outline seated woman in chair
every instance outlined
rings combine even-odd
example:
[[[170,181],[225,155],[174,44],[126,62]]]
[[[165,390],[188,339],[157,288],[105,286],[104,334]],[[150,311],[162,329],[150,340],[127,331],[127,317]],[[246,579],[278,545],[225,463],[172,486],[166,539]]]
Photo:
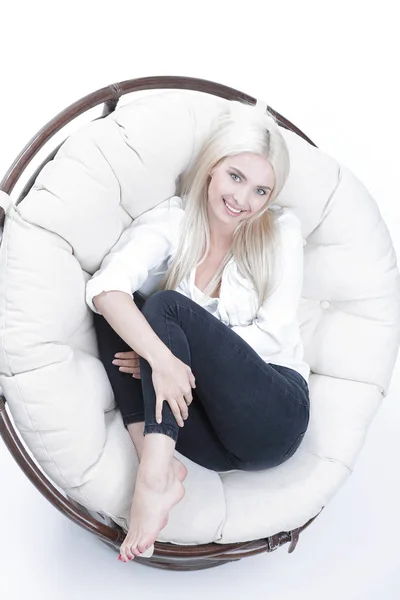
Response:
[[[181,197],[173,196],[137,217],[103,260],[100,268],[87,283],[86,300],[93,312],[101,360],[105,365],[123,421],[132,439],[140,461],[131,508],[129,530],[119,552],[123,562],[138,556],[153,544],[167,522],[170,509],[183,498],[187,469],[174,455],[174,449],[200,465],[216,471],[268,469],[285,462],[297,451],[309,424],[308,365],[302,361],[303,350],[296,315],[302,287],[303,271],[303,241],[299,221],[290,210],[270,211],[289,174],[288,148],[273,118],[241,103],[233,113],[222,115],[196,157],[181,178]]]

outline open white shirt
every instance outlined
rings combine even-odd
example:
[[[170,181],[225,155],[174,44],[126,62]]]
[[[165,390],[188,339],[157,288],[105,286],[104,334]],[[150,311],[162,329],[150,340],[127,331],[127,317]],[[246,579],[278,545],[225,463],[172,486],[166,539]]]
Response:
[[[304,350],[297,315],[301,295],[303,278],[303,242],[300,221],[290,209],[284,208],[275,220],[280,229],[281,240],[273,272],[272,293],[257,311],[257,297],[253,285],[239,273],[234,256],[226,265],[222,275],[219,298],[206,297],[195,285],[195,268],[175,289],[199,304],[243,338],[259,355],[265,362],[289,367],[299,372],[308,383],[310,367],[303,359]],[[146,298],[156,291],[158,284],[169,267],[176,252],[180,233],[180,226],[184,212],[182,198],[173,196],[135,218],[130,227],[124,231],[117,242],[103,260],[99,269],[86,284],[86,302],[93,311],[100,314],[93,303],[93,297],[104,291],[123,291],[132,296],[136,290]]]

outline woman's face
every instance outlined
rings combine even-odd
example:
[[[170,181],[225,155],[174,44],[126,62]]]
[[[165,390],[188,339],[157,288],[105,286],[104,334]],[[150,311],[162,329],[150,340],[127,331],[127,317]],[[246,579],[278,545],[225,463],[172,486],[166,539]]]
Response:
[[[226,234],[234,232],[239,220],[245,220],[264,206],[274,186],[274,172],[271,164],[265,157],[249,152],[244,152],[229,156],[222,160],[210,173],[211,179],[208,189],[208,214],[210,222],[210,227],[214,229],[216,233]],[[235,209],[240,209],[241,213],[231,212],[226,203]]]

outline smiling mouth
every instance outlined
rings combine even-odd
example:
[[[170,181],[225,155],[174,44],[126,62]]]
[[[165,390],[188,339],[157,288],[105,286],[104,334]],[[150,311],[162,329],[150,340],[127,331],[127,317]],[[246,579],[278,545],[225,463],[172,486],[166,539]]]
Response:
[[[231,214],[237,215],[248,212],[245,210],[239,210],[232,207],[233,210],[231,210],[230,205],[226,202],[224,198],[223,197],[223,202],[226,207],[230,213]]]

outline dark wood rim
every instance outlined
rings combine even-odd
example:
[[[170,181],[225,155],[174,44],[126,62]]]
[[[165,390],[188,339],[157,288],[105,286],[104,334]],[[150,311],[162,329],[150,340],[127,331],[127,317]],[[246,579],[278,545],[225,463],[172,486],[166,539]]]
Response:
[[[197,78],[170,76],[155,76],[129,80],[109,85],[82,98],[65,109],[45,125],[28,143],[11,165],[0,184],[0,189],[10,194],[28,164],[48,140],[68,123],[83,113],[99,104],[104,104],[102,115],[97,118],[103,118],[115,110],[121,96],[135,91],[155,89],[183,89],[204,92],[231,100],[244,101],[255,104],[257,99],[233,88],[214,82]],[[295,549],[300,533],[317,517],[319,513],[302,526],[288,532],[281,532],[267,538],[242,543],[224,544],[213,543],[200,545],[186,546],[156,542],[154,546],[154,554],[150,559],[142,558],[134,559],[153,567],[175,570],[196,570],[216,566],[263,552],[270,552],[290,541],[289,553]],[[0,433],[8,449],[24,473],[46,499],[71,520],[97,536],[104,542],[117,550],[125,537],[125,531],[116,524],[112,527],[98,521],[90,515],[89,511],[74,500],[61,494],[30,458],[19,438],[7,413],[5,396],[0,394]],[[16,205],[26,196],[43,166],[53,158],[65,139],[47,157],[36,170],[25,186],[16,202]],[[273,114],[279,124],[299,135],[314,147],[315,145],[304,133],[276,111],[268,106],[268,110]],[[0,227],[4,220],[4,211],[0,206]]]

